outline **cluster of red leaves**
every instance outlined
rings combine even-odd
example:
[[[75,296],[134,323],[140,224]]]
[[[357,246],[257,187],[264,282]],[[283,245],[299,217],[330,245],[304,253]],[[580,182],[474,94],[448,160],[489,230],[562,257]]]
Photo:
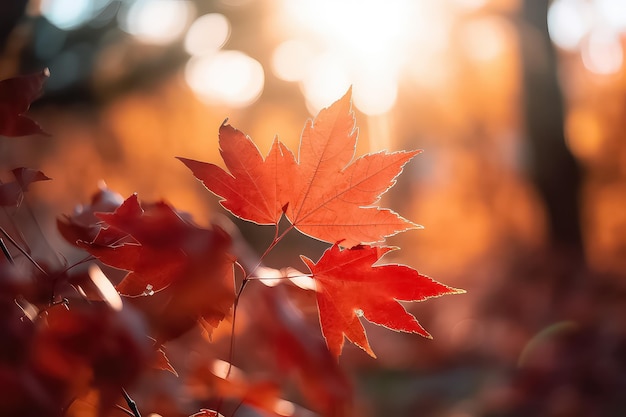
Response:
[[[204,229],[166,202],[141,203],[135,194],[125,199],[103,187],[93,198],[91,204],[57,220],[58,230],[67,241],[104,264],[127,272],[115,287],[89,274],[69,274],[70,268],[48,272],[31,258],[35,273],[16,268],[5,244],[1,245],[7,258],[0,265],[3,318],[0,322],[9,338],[0,352],[0,387],[10,386],[19,393],[0,402],[0,412],[12,414],[29,410],[35,415],[64,415],[75,399],[97,389],[100,413],[106,413],[119,399],[121,389],[130,384],[149,366],[176,372],[165,355],[163,346],[200,324],[208,335],[226,318],[232,317],[246,284],[253,279],[264,258],[292,229],[331,244],[317,262],[301,257],[314,283],[322,336],[311,331],[298,310],[290,302],[284,288],[255,287],[247,292],[257,300],[257,328],[263,331],[258,344],[271,352],[276,373],[294,378],[309,406],[326,416],[348,416],[352,387],[335,359],[341,354],[344,336],[375,358],[361,322],[361,317],[393,330],[431,336],[398,301],[415,301],[460,292],[424,276],[408,266],[379,263],[383,255],[396,248],[384,246],[385,237],[419,227],[390,210],[375,205],[418,151],[369,154],[355,159],[357,132],[349,93],[305,124],[297,158],[285,145],[276,139],[265,159],[248,136],[225,123],[219,129],[220,149],[227,171],[213,164],[179,158],[233,215],[252,222],[275,227],[275,237],[262,256],[250,263],[232,242],[234,237],[218,226]],[[0,81],[0,135],[13,136],[42,133],[38,125],[23,114],[40,94],[46,72]],[[278,380],[255,380],[228,373],[220,376],[200,365],[192,375],[216,397],[233,398],[271,414],[277,414],[280,392]],[[16,180],[0,185],[0,205],[18,207],[30,183],[50,179],[39,171],[19,167],[12,171]],[[79,300],[59,303],[55,297],[67,283]],[[48,280],[43,297],[31,287],[40,285],[30,275]],[[234,267],[238,263],[245,273],[237,290]],[[284,214],[291,224],[281,232],[278,225]],[[219,415],[216,411],[203,409],[193,416]]]
[[[369,154],[354,160],[357,134],[349,93],[325,110],[304,126],[297,160],[285,145],[276,139],[265,159],[249,137],[228,125],[220,126],[220,151],[229,172],[213,164],[179,158],[210,191],[222,198],[221,204],[235,216],[260,224],[273,224],[277,228],[283,213],[294,228],[314,238],[335,244],[322,255],[317,264],[303,257],[315,281],[321,328],[330,350],[337,357],[341,352],[345,336],[374,357],[358,316],[391,329],[430,336],[397,301],[418,301],[459,291],[439,283],[406,266],[395,265],[373,266],[392,248],[365,244],[382,242],[387,237],[406,230],[419,227],[390,210],[374,206],[382,194],[393,186],[403,167],[419,151]]]

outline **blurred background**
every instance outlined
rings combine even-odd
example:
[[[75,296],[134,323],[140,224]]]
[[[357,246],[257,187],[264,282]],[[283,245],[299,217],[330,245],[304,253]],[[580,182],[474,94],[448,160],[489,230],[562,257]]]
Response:
[[[626,416],[626,200],[626,84],[624,60],[626,5],[622,0],[314,0],[38,0],[4,0],[0,5],[0,79],[49,68],[51,73],[42,98],[31,107],[31,114],[53,138],[31,137],[0,141],[0,163],[4,171],[20,165],[40,169],[55,180],[32,188],[29,198],[38,201],[36,216],[50,240],[55,240],[54,217],[88,201],[101,179],[125,197],[136,191],[143,200],[165,199],[205,225],[222,209],[174,156],[181,156],[220,164],[216,132],[224,119],[253,138],[265,154],[276,135],[292,149],[296,149],[305,120],[343,95],[351,84],[359,134],[358,155],[379,150],[422,149],[381,203],[426,228],[393,237],[389,242],[403,247],[387,260],[405,263],[451,286],[466,289],[467,293],[406,306],[434,336],[432,341],[367,325],[376,360],[348,345],[340,363],[353,375],[363,416]],[[298,252],[317,258],[324,246],[301,244],[275,252],[272,266],[304,266],[296,262]],[[262,251],[273,235],[238,222],[250,245]],[[152,411],[166,413],[156,402]]]

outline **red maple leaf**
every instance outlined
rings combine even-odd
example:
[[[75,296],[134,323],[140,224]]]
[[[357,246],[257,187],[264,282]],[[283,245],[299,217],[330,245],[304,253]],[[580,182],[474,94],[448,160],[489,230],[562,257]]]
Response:
[[[36,134],[42,134],[47,135],[36,122],[25,116],[32,102],[41,96],[44,82],[49,76],[49,72],[47,68],[39,73],[14,77],[0,81],[0,135],[14,137]]]
[[[76,245],[78,241],[89,242],[93,242],[96,237],[101,230],[104,224],[95,214],[98,212],[112,212],[122,204],[123,200],[122,196],[106,187],[104,183],[99,185],[99,191],[92,195],[90,204],[77,206],[71,215],[63,215],[57,218],[57,228],[63,237],[72,245]],[[126,233],[120,232],[119,237],[111,236],[111,243],[121,243],[120,239],[123,239]],[[105,243],[100,240],[100,244]]]
[[[288,186],[287,178],[292,166],[295,162],[291,153],[281,142],[275,140],[266,158],[263,158],[258,148],[245,134],[229,125],[223,124],[220,128],[219,135],[220,151],[230,173],[215,165],[184,158],[179,158],[210,191],[223,198],[221,202],[222,206],[238,217],[260,224],[277,224],[283,212],[284,193]]]
[[[141,306],[155,330],[155,337],[160,344],[185,332],[199,320],[209,333],[229,313],[234,301],[233,266],[234,260],[229,253],[230,237],[222,230],[216,227],[212,230],[200,228],[183,217],[165,202],[140,205],[136,195],[132,195],[112,213],[96,213],[97,218],[107,223],[108,228],[103,228],[93,242],[79,242],[79,245],[106,264],[129,272],[116,288],[120,293],[130,296],[151,295],[145,301],[134,299]],[[126,233],[133,241],[124,240],[121,244],[111,244],[111,236],[119,236]]]
[[[462,293],[463,291],[449,287],[420,274],[415,270],[407,266],[398,264],[374,265],[383,255],[396,248],[386,247],[358,246],[342,250],[335,244],[324,252],[317,264],[305,257],[301,257],[310,270],[316,283],[316,295],[322,332],[330,350],[335,356],[339,356],[342,350],[345,335],[348,339],[375,358],[364,329],[359,319],[360,315],[371,322],[393,330],[414,333],[430,338],[429,334],[418,322],[398,301],[422,301],[428,298],[449,294]]]
[[[213,164],[183,158],[179,158],[210,191],[222,198],[221,204],[235,216],[261,224],[278,224],[283,211],[296,229],[308,235],[327,242],[340,242],[346,246],[383,241],[385,237],[413,228],[419,227],[390,210],[374,206],[384,192],[393,186],[404,165],[420,151],[381,152],[366,155],[354,160],[357,137],[349,92],[327,109],[322,110],[314,120],[307,122],[303,131],[297,160],[285,145],[275,139],[267,157],[263,158],[255,144],[243,133],[227,125],[221,125],[219,138],[221,154],[229,172]]]

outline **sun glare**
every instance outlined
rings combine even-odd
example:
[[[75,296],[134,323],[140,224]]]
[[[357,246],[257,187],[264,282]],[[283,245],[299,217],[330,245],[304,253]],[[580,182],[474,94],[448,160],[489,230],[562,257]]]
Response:
[[[285,35],[290,40],[278,46],[274,52],[272,65],[275,75],[283,80],[299,82],[306,99],[309,110],[314,113],[343,93],[352,85],[354,94],[354,104],[361,111],[369,115],[385,114],[395,105],[400,75],[411,54],[428,54],[445,43],[447,23],[441,5],[420,0],[322,0],[314,2],[302,0],[282,0],[279,26],[286,31]]]

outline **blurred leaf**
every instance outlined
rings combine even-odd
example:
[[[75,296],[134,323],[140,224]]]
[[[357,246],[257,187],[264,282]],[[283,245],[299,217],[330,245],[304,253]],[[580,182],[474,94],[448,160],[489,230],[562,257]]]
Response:
[[[23,75],[7,79],[0,81],[0,135],[14,137],[25,136],[35,134],[42,134],[47,135],[36,122],[24,115],[29,109],[31,103],[41,96],[43,85],[49,74],[48,68],[38,73],[29,75]]]
[[[157,369],[168,371],[178,377],[178,373],[172,365],[166,355],[163,347],[159,347],[161,348],[157,349],[155,359],[152,366]]]
[[[180,216],[171,206],[164,202],[140,205],[136,195],[132,195],[112,213],[97,213],[97,217],[109,226],[101,230],[93,242],[79,242],[79,245],[106,264],[129,272],[116,288],[121,294],[134,297],[153,298],[155,302],[137,300],[137,304],[143,303],[141,308],[148,316],[156,332],[155,337],[159,343],[175,338],[190,329],[200,318],[213,329],[229,314],[234,301],[234,286],[233,257],[229,254],[230,238],[224,231],[217,227],[211,230],[200,228]],[[135,241],[110,244],[109,235],[122,232]]]

